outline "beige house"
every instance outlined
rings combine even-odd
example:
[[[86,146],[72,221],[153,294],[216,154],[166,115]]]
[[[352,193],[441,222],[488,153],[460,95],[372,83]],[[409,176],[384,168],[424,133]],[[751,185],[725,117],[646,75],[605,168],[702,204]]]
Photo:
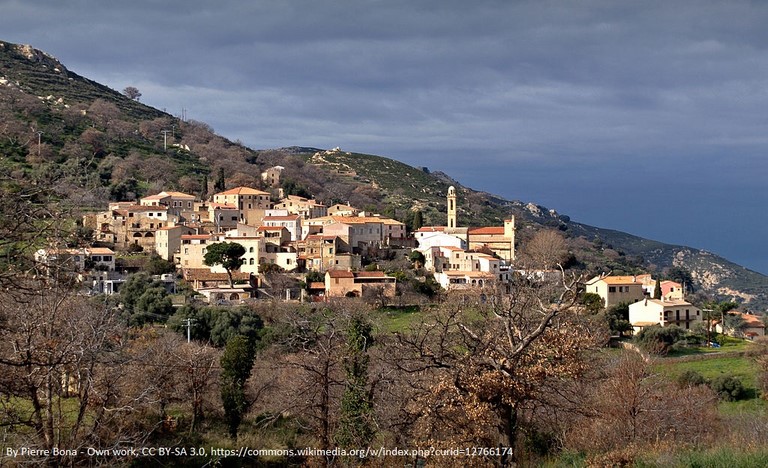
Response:
[[[647,297],[644,290],[643,284],[651,275],[636,275],[634,276],[597,276],[586,282],[586,292],[598,294],[603,299],[605,308],[609,308],[621,303],[632,303],[638,301]]]
[[[262,218],[261,226],[268,227],[285,228],[290,234],[290,240],[295,241],[301,238],[302,229],[301,224],[301,217],[298,215],[290,215],[286,216],[266,216]]]
[[[206,234],[189,234],[185,235],[181,235],[180,240],[181,241],[179,249],[174,256],[174,261],[184,269],[208,269],[203,260],[207,246],[214,243],[219,242],[218,238],[214,235]]]
[[[199,235],[192,234],[181,236],[181,244],[174,256],[174,261],[184,269],[206,269],[214,273],[227,273],[221,265],[207,266],[204,262],[204,257],[210,244],[225,242],[235,242],[245,247],[245,253],[242,257],[244,262],[239,271],[246,274],[258,274],[260,258],[264,258],[263,244],[265,240],[261,237],[249,237],[243,236],[234,238],[205,234]]]
[[[214,203],[232,206],[236,207],[240,212],[240,221],[246,224],[256,225],[264,215],[265,210],[271,209],[270,193],[247,187],[238,187],[220,193],[214,194],[213,199]]]
[[[347,204],[335,204],[327,209],[328,216],[357,216],[360,210]]]
[[[407,239],[407,230],[405,224],[390,218],[380,217],[383,226],[383,230],[384,243],[387,245],[401,245]]]
[[[290,195],[282,199],[280,203],[275,204],[274,208],[285,210],[290,214],[298,215],[303,219],[320,218],[328,215],[328,210],[326,206],[319,203],[315,200],[292,195]]]
[[[154,250],[160,257],[166,260],[173,260],[174,256],[179,250],[181,246],[181,237],[184,235],[189,235],[194,234],[194,229],[181,225],[176,225],[174,226],[165,226],[155,231],[155,245]]]
[[[355,272],[339,270],[328,270],[325,276],[325,293],[326,297],[362,297],[369,292],[377,292],[380,290],[385,295],[389,297],[394,297],[396,290],[396,278],[388,276],[383,272],[379,271],[369,272]]]
[[[216,272],[212,272],[207,268],[182,268],[183,278],[197,291],[204,289],[225,289],[229,287],[229,278],[226,273]],[[236,285],[236,289],[255,289],[258,285],[257,276],[239,271],[233,271],[232,278]],[[237,299],[240,299],[240,291],[231,291],[239,293]]]
[[[740,316],[744,319],[745,327],[742,329],[734,332],[733,330],[725,330],[726,333],[730,335],[747,338],[751,340],[757,337],[765,336],[765,325],[761,319],[761,318],[755,315],[732,310],[726,313],[729,315],[735,315]],[[723,329],[722,324],[718,321],[715,325],[715,330],[719,333],[723,333]]]
[[[497,227],[490,227],[468,228],[468,250],[476,250],[489,249],[500,258],[509,264],[515,259],[515,221],[513,216],[510,219],[506,219],[503,226]]]
[[[361,268],[361,259],[360,255],[350,253],[345,250],[346,246],[338,236],[332,235],[314,234],[306,237],[304,240],[296,242],[296,244],[300,266],[312,271],[324,272],[328,270],[353,270]]]
[[[285,168],[282,166],[273,166],[261,173],[262,181],[266,184],[271,187],[279,187],[280,183],[281,174]]]
[[[458,271],[448,270],[434,274],[435,280],[446,290],[478,288],[488,287],[495,283],[497,277],[493,274],[488,272],[478,271]]]
[[[702,317],[701,310],[694,306],[690,303],[682,300],[676,300],[666,301],[662,300],[645,298],[629,305],[629,320],[635,332],[638,332],[645,327],[657,325],[663,326],[676,325],[684,329],[689,330],[698,322],[702,322]]]
[[[193,209],[193,205],[196,200],[195,196],[180,192],[170,191],[164,191],[157,194],[148,196],[140,199],[140,206],[164,206],[168,208],[168,213],[179,217],[183,211],[189,211]]]
[[[323,226],[323,234],[326,235],[338,236],[346,246],[346,251],[353,253],[360,253],[365,249],[369,247],[378,247],[382,245],[384,240],[384,225],[381,218],[377,217],[347,216],[329,216],[331,223]]]
[[[110,210],[97,213],[94,220],[88,222],[95,224],[95,240],[112,243],[118,248],[126,248],[132,244],[138,244],[147,251],[153,251],[155,244],[155,230],[168,225],[168,208],[164,206],[144,206],[132,204],[116,203],[110,205]]]
[[[476,252],[469,252],[453,247],[434,247],[427,250],[428,255],[425,255],[425,267],[432,267],[436,281],[445,289],[461,289],[488,286],[497,280],[502,281],[506,278],[506,273],[502,274],[501,261],[494,257],[484,253]]]

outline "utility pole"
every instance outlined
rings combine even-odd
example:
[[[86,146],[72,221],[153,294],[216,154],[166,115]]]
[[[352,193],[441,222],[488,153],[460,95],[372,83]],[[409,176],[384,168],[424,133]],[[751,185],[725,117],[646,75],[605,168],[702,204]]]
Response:
[[[167,151],[167,134],[172,132],[169,130],[162,130],[161,133],[163,134],[164,138],[164,151]]]
[[[184,321],[186,325],[187,329],[187,338],[188,344],[191,340],[191,326],[194,321],[194,319],[190,318],[186,318]]]
[[[38,158],[41,154],[41,137],[44,132],[40,131],[37,131],[38,139]]]

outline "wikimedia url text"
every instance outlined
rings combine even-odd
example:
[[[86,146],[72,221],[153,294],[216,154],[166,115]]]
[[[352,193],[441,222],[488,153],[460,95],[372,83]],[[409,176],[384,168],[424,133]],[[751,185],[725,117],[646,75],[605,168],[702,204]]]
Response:
[[[512,449],[508,447],[478,447],[472,446],[448,448],[399,448],[371,447],[355,449],[334,448],[330,449],[321,449],[308,447],[299,449],[258,449],[245,446],[238,448],[190,447],[162,447],[116,448],[103,449],[90,447],[75,449],[43,449],[27,447],[13,448],[5,448],[3,455],[9,458],[48,457],[103,457],[116,458],[165,457],[233,457],[248,458],[271,457],[349,457],[365,458],[388,457],[499,457],[513,455]]]

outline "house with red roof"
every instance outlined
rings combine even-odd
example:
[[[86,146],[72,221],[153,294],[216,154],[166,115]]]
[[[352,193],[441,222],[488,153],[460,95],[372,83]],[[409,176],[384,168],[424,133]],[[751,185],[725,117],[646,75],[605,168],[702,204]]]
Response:
[[[588,280],[585,284],[586,292],[597,294],[603,299],[605,308],[609,308],[620,303],[633,303],[643,299],[649,296],[644,289],[644,284],[648,284],[651,280],[651,275],[639,275],[619,276],[601,275]]]
[[[341,270],[328,270],[325,275],[325,297],[363,297],[369,294],[376,294],[381,293],[388,297],[394,297],[396,290],[396,277],[387,276],[383,271],[361,271],[357,272]]]
[[[744,325],[735,330],[730,330],[726,328],[725,333],[732,336],[742,337],[752,340],[758,337],[765,336],[765,324],[760,316],[733,310],[726,313],[729,314],[727,315],[740,317],[743,321]],[[719,333],[723,333],[723,327],[719,320],[715,322],[715,330]]]

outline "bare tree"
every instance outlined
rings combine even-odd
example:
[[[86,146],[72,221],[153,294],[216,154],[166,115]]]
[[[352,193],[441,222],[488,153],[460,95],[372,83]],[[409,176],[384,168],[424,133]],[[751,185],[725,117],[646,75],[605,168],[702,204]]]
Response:
[[[674,444],[700,444],[708,442],[715,434],[718,419],[716,407],[717,397],[705,384],[680,388],[652,371],[652,364],[633,351],[625,351],[603,365],[602,376],[598,381],[593,381],[581,388],[581,416],[573,419],[565,437],[566,447],[582,451],[600,457],[610,457],[611,452],[622,452],[629,446],[640,452],[646,447],[662,441]],[[596,466],[606,463],[595,461]],[[631,458],[633,454],[623,454]]]
[[[531,269],[538,269],[545,270],[555,268],[566,259],[568,252],[568,248],[567,243],[562,235],[558,231],[552,230],[541,230],[536,233],[528,242],[523,245],[522,251],[521,260],[525,267]]]
[[[121,328],[115,312],[109,308],[73,294],[61,283],[47,282],[29,286],[37,292],[21,296],[7,292],[0,293],[0,301],[5,314],[4,326],[0,330],[0,393],[4,395],[3,420],[11,427],[28,426],[34,430],[30,433],[23,431],[17,432],[25,445],[49,449],[58,448],[78,448],[88,441],[97,445],[114,442],[117,429],[113,424],[117,415],[124,416],[124,402],[132,398],[123,392],[117,393],[118,381],[126,375],[120,369],[127,361],[121,351],[124,345]],[[31,412],[20,412],[9,396],[30,402]],[[129,438],[137,434],[127,432],[120,437]]]
[[[259,409],[275,417],[284,414],[296,414],[296,423],[317,436],[317,446],[325,450],[334,446],[334,434],[338,426],[341,400],[345,383],[343,361],[347,349],[345,330],[353,311],[348,301],[339,301],[321,309],[305,307],[283,307],[279,318],[281,334],[275,338],[275,343],[257,363],[254,384],[264,396]]]
[[[575,313],[569,313],[578,300],[578,278],[567,278],[564,272],[559,282],[530,282],[522,280],[515,284],[511,295],[485,293],[475,301],[449,297],[433,319],[426,321],[411,332],[397,335],[396,347],[391,354],[406,383],[400,390],[400,411],[401,427],[409,427],[407,433],[413,440],[454,446],[471,442],[475,445],[507,447],[502,464],[514,459],[521,414],[526,405],[537,399],[543,386],[551,379],[576,379],[589,365],[583,358],[583,351],[603,344],[607,337],[606,331],[584,324]]]

